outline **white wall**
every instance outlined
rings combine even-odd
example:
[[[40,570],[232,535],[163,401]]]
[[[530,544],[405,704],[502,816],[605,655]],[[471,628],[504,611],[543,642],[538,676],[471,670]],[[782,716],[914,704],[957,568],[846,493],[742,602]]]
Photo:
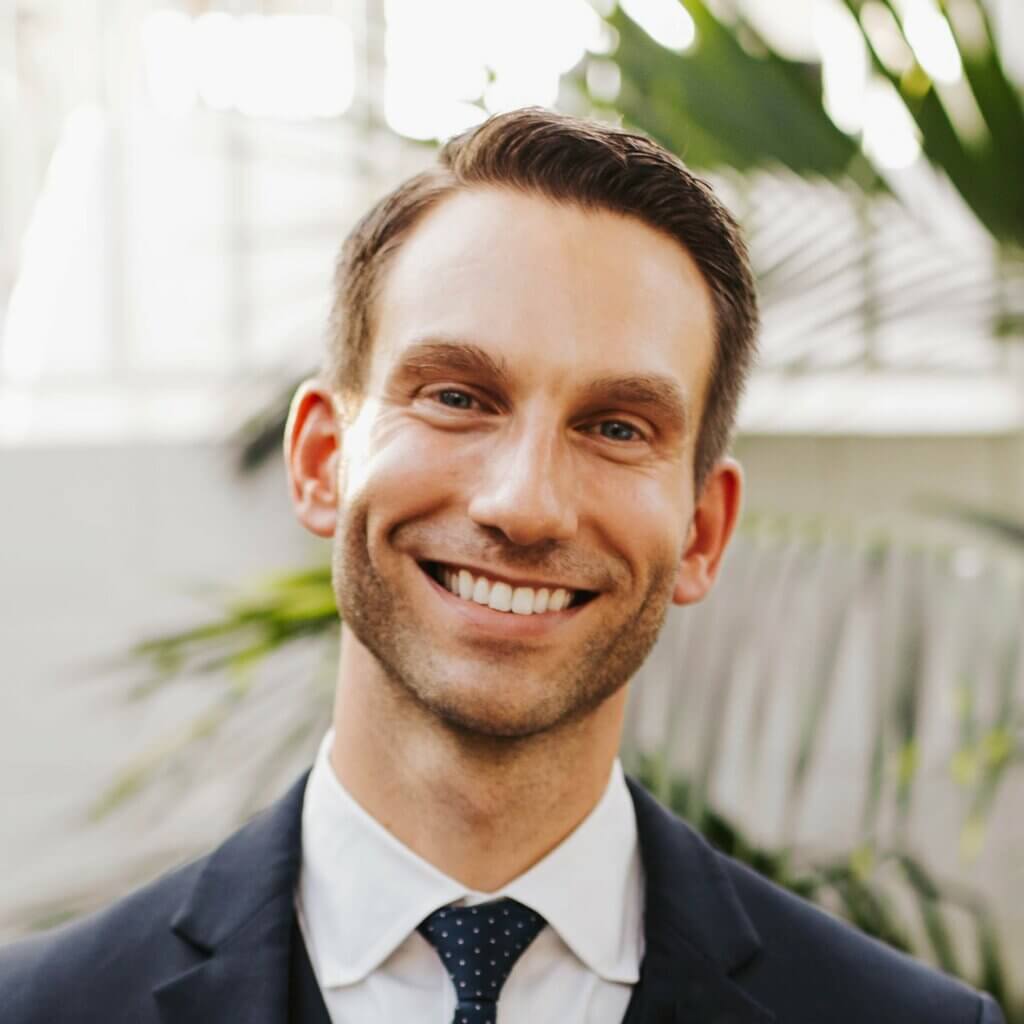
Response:
[[[983,437],[886,438],[771,436],[743,437],[736,444],[735,453],[747,471],[747,507],[805,516],[821,515],[861,522],[868,518],[879,526],[889,523],[903,530],[913,521],[915,532],[920,529],[921,516],[914,506],[923,499],[944,498],[1017,513],[1024,522],[1024,437],[1017,435]]]
[[[142,678],[142,672],[89,671],[93,660],[120,655],[146,635],[193,624],[216,608],[216,600],[199,596],[198,587],[234,585],[273,570],[322,561],[323,549],[292,520],[281,471],[276,469],[253,478],[237,479],[229,451],[214,446],[166,446],[0,450],[0,629],[4,666],[0,678],[0,878],[0,927],[11,908],[109,877],[113,865],[158,851],[212,839],[222,831],[229,801],[196,813],[186,822],[175,807],[133,835],[87,828],[81,817],[122,766],[159,739],[173,734],[207,701],[201,682],[153,699],[126,704],[126,686]]]

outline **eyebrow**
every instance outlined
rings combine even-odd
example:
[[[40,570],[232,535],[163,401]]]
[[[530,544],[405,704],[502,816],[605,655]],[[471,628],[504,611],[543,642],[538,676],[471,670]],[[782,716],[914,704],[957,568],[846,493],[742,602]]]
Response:
[[[582,388],[582,401],[589,405],[599,404],[641,406],[650,408],[681,432],[685,431],[690,419],[688,403],[683,390],[672,377],[654,374],[633,374],[600,377],[589,382]],[[494,356],[475,343],[458,338],[432,337],[411,344],[403,353],[397,372],[428,375],[448,371],[453,371],[489,377],[506,388],[511,387],[511,376],[506,359]]]
[[[401,357],[399,372],[427,374],[453,370],[464,373],[487,376],[506,386],[510,384],[510,375],[506,361],[501,358],[495,358],[479,345],[458,339],[432,338],[414,343],[408,347]]]
[[[644,374],[602,377],[588,383],[583,390],[585,402],[617,405],[642,406],[650,408],[681,432],[685,431],[690,418],[685,394],[675,380],[668,376]]]

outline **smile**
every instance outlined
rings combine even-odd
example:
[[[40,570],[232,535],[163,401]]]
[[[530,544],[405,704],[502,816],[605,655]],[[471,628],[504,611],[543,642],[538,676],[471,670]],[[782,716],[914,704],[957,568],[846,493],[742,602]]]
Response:
[[[596,595],[591,591],[571,589],[564,587],[516,585],[499,579],[493,579],[465,568],[436,562],[429,562],[422,565],[425,571],[448,592],[466,602],[481,605],[496,611],[525,616],[553,613],[584,604]]]

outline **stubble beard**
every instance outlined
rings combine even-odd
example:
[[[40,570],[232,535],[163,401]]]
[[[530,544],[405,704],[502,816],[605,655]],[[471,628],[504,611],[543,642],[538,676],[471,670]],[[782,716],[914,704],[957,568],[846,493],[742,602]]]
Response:
[[[618,623],[598,622],[579,650],[568,653],[544,683],[544,696],[527,708],[493,694],[470,698],[452,683],[442,655],[425,643],[409,598],[388,584],[373,567],[367,540],[367,515],[364,509],[353,509],[349,516],[341,517],[335,534],[332,561],[333,586],[342,621],[375,658],[387,682],[443,726],[469,740],[522,740],[565,728],[582,720],[630,681],[652,649],[666,617],[676,568],[666,565],[657,567],[639,605]],[[477,656],[489,675],[521,672],[516,660],[522,649],[517,643],[497,641],[476,645]]]

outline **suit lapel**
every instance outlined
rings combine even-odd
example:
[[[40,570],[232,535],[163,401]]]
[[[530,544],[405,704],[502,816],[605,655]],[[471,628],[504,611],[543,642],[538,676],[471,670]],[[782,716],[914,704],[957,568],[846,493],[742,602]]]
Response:
[[[760,941],[715,852],[695,832],[655,801],[642,787],[630,779],[646,882],[645,909],[645,954],[640,979],[625,1024],[683,1024],[728,1021],[732,1024],[769,1024],[775,1016],[755,1002],[731,977],[760,951]]]
[[[291,966],[289,982],[289,1024],[331,1024],[322,993],[312,968],[296,916],[293,920],[291,942]]]
[[[288,985],[294,888],[301,859],[301,811],[306,779],[304,774],[285,796],[213,852],[171,924],[171,930],[190,947],[195,962],[153,989],[163,1024],[190,1024],[198,1020],[230,1020],[234,1024],[285,1024],[288,1018]]]
[[[230,1020],[234,1024],[287,1024],[293,910],[293,894],[301,860],[301,811],[306,779],[304,774],[285,796],[211,854],[171,924],[172,931],[187,943],[194,962],[153,988],[163,1024],[192,1024],[197,1020]],[[750,998],[731,976],[758,954],[760,941],[713,849],[632,780],[627,780],[633,799],[646,880],[645,913],[645,957],[625,1024],[710,1024],[719,1020],[737,1024],[770,1024],[775,1016]]]

